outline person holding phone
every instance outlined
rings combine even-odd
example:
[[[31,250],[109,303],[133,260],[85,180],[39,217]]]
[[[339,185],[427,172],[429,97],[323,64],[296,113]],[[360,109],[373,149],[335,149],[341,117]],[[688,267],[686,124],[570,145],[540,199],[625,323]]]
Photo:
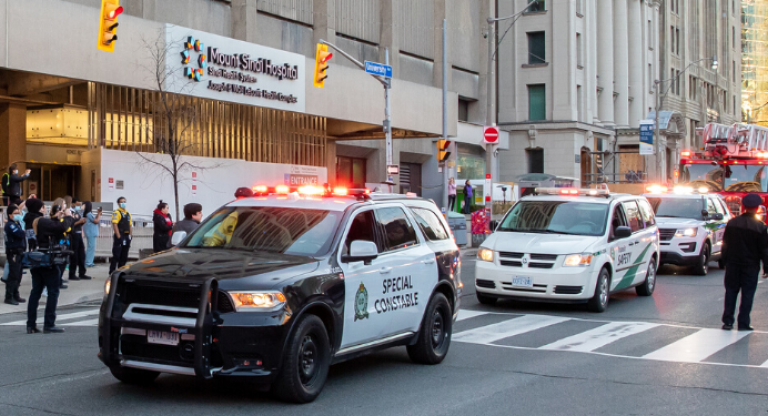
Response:
[[[87,245],[85,257],[85,267],[95,267],[94,261],[98,235],[99,235],[99,225],[103,211],[100,206],[95,214],[93,211],[92,201],[85,201],[83,204],[83,213],[86,221],[83,228]]]
[[[12,163],[9,167],[7,172],[2,175],[3,205],[8,206],[11,204],[17,205],[21,203],[21,188],[20,184],[30,176],[31,170],[27,169],[22,177],[18,175],[18,168],[16,163]]]

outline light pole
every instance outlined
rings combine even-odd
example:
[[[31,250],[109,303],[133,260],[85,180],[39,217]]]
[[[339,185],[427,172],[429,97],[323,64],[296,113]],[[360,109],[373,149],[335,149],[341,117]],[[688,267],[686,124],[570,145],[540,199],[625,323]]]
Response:
[[[672,78],[664,80],[655,80],[654,83],[655,104],[654,141],[654,148],[656,165],[655,168],[656,180],[661,181],[663,174],[662,175],[659,137],[659,114],[662,103],[662,98],[659,93],[659,86],[661,83],[670,81],[674,82],[688,70],[693,65],[703,61],[712,61],[712,70],[716,71],[718,67],[717,55],[716,55],[711,58],[704,58],[690,63],[676,76]],[[665,98],[673,84],[671,82],[664,93],[664,98]]]
[[[499,18],[494,18],[494,7],[495,1],[488,1],[489,3],[488,34],[487,33],[488,45],[487,78],[486,83],[487,88],[486,119],[486,126],[493,126],[495,123],[495,115],[493,105],[494,101],[495,81],[494,74],[493,61],[494,55],[498,47],[494,48],[495,38],[495,24],[498,22],[517,18],[530,8],[533,4],[538,3],[538,0],[532,0],[519,12],[507,17]],[[490,175],[493,179],[492,172],[493,144],[486,144],[486,175]],[[485,202],[485,208],[492,211],[492,203],[491,198],[487,198]],[[488,194],[492,196],[492,181],[491,183],[491,189],[487,190]]]

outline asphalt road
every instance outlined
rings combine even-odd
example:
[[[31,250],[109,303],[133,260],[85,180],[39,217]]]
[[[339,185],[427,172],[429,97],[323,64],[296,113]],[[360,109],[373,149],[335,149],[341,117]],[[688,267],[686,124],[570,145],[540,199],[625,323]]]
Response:
[[[71,324],[64,335],[25,335],[23,325],[12,325],[24,316],[11,314],[0,317],[0,415],[256,415],[519,415],[755,415],[768,413],[768,368],[759,367],[768,361],[768,295],[765,282],[759,285],[752,317],[755,334],[719,331],[723,297],[722,272],[714,267],[706,277],[684,275],[685,271],[667,267],[661,270],[655,295],[644,299],[629,291],[612,296],[608,311],[602,314],[587,313],[582,306],[501,302],[492,307],[477,305],[472,288],[474,261],[465,257],[462,271],[466,288],[461,319],[456,325],[450,354],[440,366],[421,366],[410,363],[403,347],[333,366],[323,394],[313,403],[301,406],[280,403],[255,386],[222,380],[203,382],[182,376],[162,375],[152,387],[135,387],[117,383],[97,359],[96,328],[92,326],[96,304],[68,307],[60,311],[61,324]],[[519,332],[528,324],[529,332]]]

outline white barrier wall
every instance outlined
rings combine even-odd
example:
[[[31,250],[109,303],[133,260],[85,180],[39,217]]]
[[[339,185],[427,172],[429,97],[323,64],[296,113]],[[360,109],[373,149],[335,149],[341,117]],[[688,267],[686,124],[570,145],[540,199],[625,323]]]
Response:
[[[181,161],[188,164],[180,171],[179,194],[179,213],[183,217],[183,204],[194,202],[203,205],[203,213],[206,217],[222,205],[233,200],[236,189],[243,186],[288,184],[298,185],[308,183],[324,184],[327,180],[327,171],[325,167],[321,167],[252,162],[232,159],[224,159],[184,156]],[[160,162],[169,167],[171,160],[168,155],[131,152],[101,149],[100,189],[101,201],[114,203],[121,195],[128,199],[128,211],[135,215],[151,215],[160,198],[171,205],[171,214],[176,222],[174,204],[173,179],[163,168],[147,160]]]

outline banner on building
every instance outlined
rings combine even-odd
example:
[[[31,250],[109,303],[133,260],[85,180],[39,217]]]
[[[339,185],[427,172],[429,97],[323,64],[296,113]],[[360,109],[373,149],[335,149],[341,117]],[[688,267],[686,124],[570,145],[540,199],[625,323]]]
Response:
[[[641,120],[639,127],[640,132],[639,155],[654,155],[653,133],[654,135],[654,121],[650,120]]]

